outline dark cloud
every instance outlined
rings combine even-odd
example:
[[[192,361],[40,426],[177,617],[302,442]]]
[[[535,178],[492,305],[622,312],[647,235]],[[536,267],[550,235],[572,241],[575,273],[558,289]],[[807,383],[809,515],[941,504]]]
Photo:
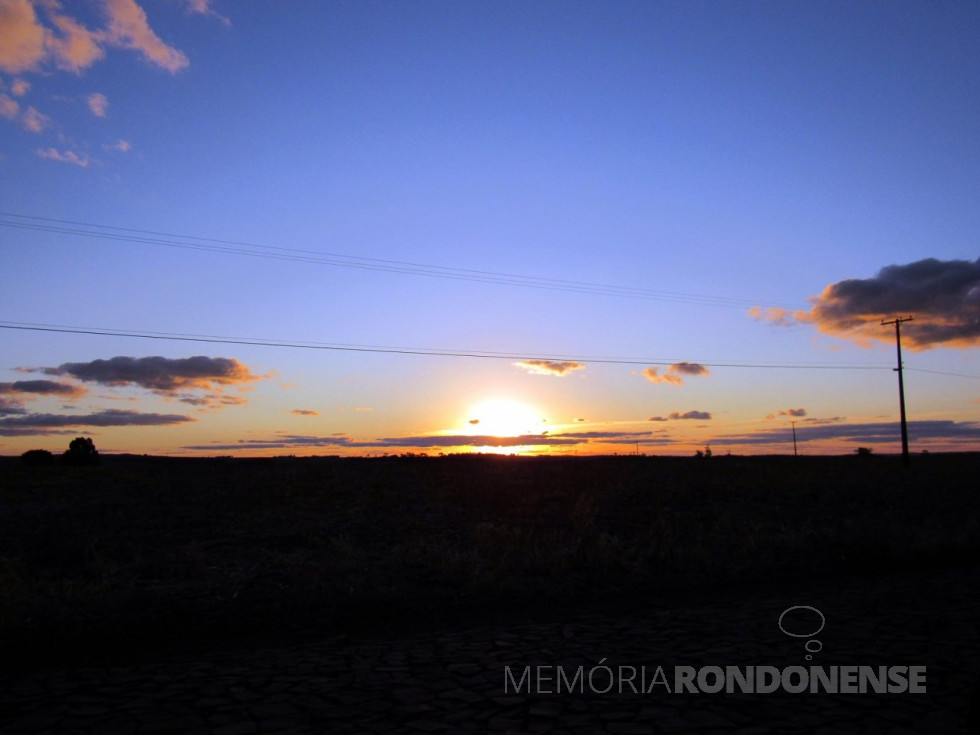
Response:
[[[158,426],[178,424],[195,420],[187,416],[172,414],[140,413],[135,411],[115,410],[106,410],[84,415],[56,414],[31,414],[12,418],[0,419],[0,435],[9,436],[42,434],[51,433],[50,430],[65,427],[93,426],[98,427],[133,426]]]
[[[684,413],[674,412],[669,413],[666,417],[660,416],[649,417],[648,421],[661,422],[672,420],[709,420],[713,418],[711,412],[692,410]]]
[[[668,414],[668,418],[674,420],[709,420],[713,418],[711,412],[693,410],[683,413],[673,412]]]
[[[160,393],[171,393],[181,390],[213,390],[218,387],[252,382],[267,377],[253,374],[247,366],[232,358],[199,356],[172,359],[158,356],[144,357],[117,356],[107,360],[101,359],[83,363],[65,363],[56,368],[47,368],[42,371],[50,375],[69,375],[83,381],[115,386],[136,385]]]
[[[704,376],[709,374],[708,368],[702,364],[690,362],[679,362],[666,367],[663,373],[659,372],[659,368],[655,367],[651,367],[645,368],[641,374],[651,382],[656,383],[664,383],[676,385],[683,385],[683,376]]]
[[[383,438],[371,441],[354,441],[342,436],[325,437],[288,435],[267,440],[241,440],[237,444],[188,446],[183,448],[191,450],[237,450],[260,449],[283,449],[300,447],[317,448],[334,447],[357,448],[410,448],[476,446],[506,447],[515,446],[575,444],[581,441],[572,439],[562,440],[542,435],[526,435],[511,437],[457,435],[396,437],[392,438]]]
[[[47,380],[25,380],[5,383],[0,383],[0,394],[16,394],[14,393],[41,395],[57,395],[63,397],[78,398],[87,392],[84,387],[73,384]]]
[[[524,435],[511,437],[458,435],[392,437],[366,441],[354,441],[342,435],[332,435],[327,437],[302,435],[284,435],[269,439],[244,439],[232,444],[201,445],[185,446],[184,449],[195,451],[223,451],[304,448],[369,448],[373,449],[396,448],[426,448],[475,446],[480,447],[557,446],[585,444],[597,439],[599,443],[667,443],[663,437],[652,437],[653,432],[584,432],[560,434],[546,434]]]
[[[303,416],[319,416],[319,412],[314,410],[304,409],[294,409],[290,412],[294,415]]]
[[[14,400],[6,399],[0,396],[0,416],[9,415],[21,415],[26,413],[26,411],[18,401]]]
[[[665,436],[651,436],[636,439],[626,438],[609,439],[605,443],[617,445],[628,445],[637,444],[651,446],[677,444],[678,440]]]
[[[472,419],[467,422],[472,425],[476,425],[480,423],[480,420],[478,419]]]
[[[793,321],[814,324],[821,332],[866,346],[875,341],[894,342],[894,330],[881,325],[880,321],[911,314],[915,320],[902,326],[903,344],[916,351],[940,346],[955,347],[971,347],[980,344],[980,261],[953,260],[945,261],[930,258],[903,265],[892,265],[882,268],[874,278],[844,280],[827,286],[818,297],[811,299],[813,306],[808,312],[752,309],[751,315],[775,323]]]
[[[246,450],[285,449],[301,447],[312,448],[323,448],[353,446],[358,445],[341,434],[334,434],[329,437],[287,434],[268,439],[244,439],[232,444],[216,444],[186,446],[182,449],[197,451],[223,451]]]
[[[697,375],[708,375],[709,371],[707,367],[699,363],[685,362],[680,362],[672,365],[668,368],[668,370],[686,375],[696,376]]]
[[[522,368],[533,374],[546,375],[551,375],[560,377],[575,370],[584,369],[586,367],[583,363],[575,361],[560,361],[542,360],[534,359],[513,363],[514,366]]]
[[[199,397],[188,395],[176,399],[180,402],[194,406],[205,406],[209,405],[209,399],[206,397]]]
[[[806,416],[806,408],[789,408],[791,409],[780,410],[775,414],[769,414],[765,417],[768,419],[773,419],[778,416],[797,417],[801,417]]]
[[[465,446],[509,447],[518,446],[579,444],[583,440],[572,438],[563,438],[557,435],[535,434],[537,435],[502,436],[482,435],[477,436],[465,435],[424,436],[390,438],[382,439],[370,445],[381,447],[442,447]]]
[[[836,440],[858,444],[892,443],[900,441],[900,426],[898,422],[870,422],[849,424],[837,423],[798,425],[796,429],[797,442]],[[957,422],[946,420],[928,420],[924,421],[908,421],[909,441],[934,439],[969,441],[980,441],[980,422]],[[750,433],[727,435],[713,438],[711,443],[724,444],[784,444],[793,442],[792,430],[788,428],[779,428]]]
[[[554,436],[582,439],[595,439],[632,438],[650,436],[654,432],[648,431],[632,432],[614,431],[589,431],[587,432],[563,432]]]

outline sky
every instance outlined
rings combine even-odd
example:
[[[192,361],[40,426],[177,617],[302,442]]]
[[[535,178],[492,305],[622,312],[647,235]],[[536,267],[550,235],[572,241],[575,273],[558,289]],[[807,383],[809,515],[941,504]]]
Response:
[[[101,453],[227,456],[438,454],[458,452],[690,455],[708,445],[715,454],[792,453],[835,454],[900,451],[896,328],[881,321],[912,316],[900,325],[911,452],[980,450],[980,50],[980,5],[974,2],[577,2],[153,0],[0,0],[0,455],[40,448],[60,453],[75,436],[91,436]]]

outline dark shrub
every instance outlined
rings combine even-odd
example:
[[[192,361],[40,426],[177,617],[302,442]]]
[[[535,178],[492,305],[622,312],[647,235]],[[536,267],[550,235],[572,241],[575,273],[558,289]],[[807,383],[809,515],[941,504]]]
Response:
[[[50,465],[54,463],[54,456],[50,451],[41,449],[33,449],[25,452],[21,455],[21,459],[24,464],[36,466]]]

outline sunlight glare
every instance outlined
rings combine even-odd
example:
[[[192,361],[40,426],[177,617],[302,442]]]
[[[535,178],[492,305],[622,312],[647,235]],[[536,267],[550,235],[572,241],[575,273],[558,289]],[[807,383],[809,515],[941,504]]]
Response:
[[[471,409],[465,431],[470,435],[519,436],[527,434],[541,434],[545,429],[546,424],[538,411],[528,405],[510,399],[496,398],[479,404]]]

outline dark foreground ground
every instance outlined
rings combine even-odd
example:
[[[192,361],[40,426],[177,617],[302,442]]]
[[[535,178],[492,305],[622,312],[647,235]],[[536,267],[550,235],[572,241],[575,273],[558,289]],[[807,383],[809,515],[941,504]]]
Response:
[[[965,732],[970,696],[980,670],[980,615],[978,455],[919,456],[907,472],[896,458],[452,458],[207,460],[108,457],[98,468],[24,467],[15,459],[0,461],[0,685],[0,731],[97,732],[622,732]],[[555,694],[553,681],[521,693],[505,692],[505,666],[519,677],[526,666],[590,669],[604,659],[613,667],[856,665],[927,665],[928,694],[683,694],[579,691]],[[817,637],[792,638],[778,629],[779,614],[795,604],[819,608],[827,622]],[[820,650],[805,662],[803,644],[820,638]],[[816,615],[797,609],[806,628]]]

